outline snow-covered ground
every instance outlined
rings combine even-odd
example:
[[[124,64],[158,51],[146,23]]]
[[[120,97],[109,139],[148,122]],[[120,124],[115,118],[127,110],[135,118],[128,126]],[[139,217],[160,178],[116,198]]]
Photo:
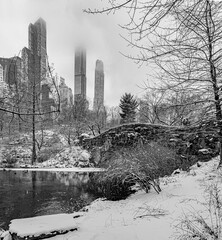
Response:
[[[72,232],[62,235],[49,238],[52,240],[71,240],[73,239],[86,240],[159,240],[178,239],[178,232],[180,230],[177,226],[180,221],[185,215],[204,210],[204,206],[199,202],[204,202],[207,186],[216,182],[221,182],[222,176],[221,172],[217,170],[218,163],[218,159],[216,158],[208,162],[200,164],[201,166],[194,165],[189,173],[183,172],[169,177],[161,178],[161,185],[162,191],[159,195],[153,190],[149,193],[139,191],[125,200],[117,201],[108,201],[101,199],[94,201],[91,205],[87,207],[88,211],[84,212],[82,216],[73,219],[73,225],[77,227],[77,231]],[[54,215],[50,217],[58,220],[58,216]],[[22,227],[26,229],[27,226],[24,221]],[[14,224],[13,227],[14,230],[20,226]],[[38,227],[35,232],[38,234]],[[21,226],[19,231],[22,232]],[[39,224],[37,220],[36,226]],[[27,223],[30,222],[27,218]],[[62,229],[64,227],[61,223]]]

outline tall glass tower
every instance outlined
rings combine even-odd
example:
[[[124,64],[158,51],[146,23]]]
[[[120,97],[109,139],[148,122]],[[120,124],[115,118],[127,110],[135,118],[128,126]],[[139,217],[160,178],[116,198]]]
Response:
[[[93,107],[94,111],[103,111],[104,105],[104,73],[103,62],[101,60],[97,60],[96,62],[95,75],[95,83],[94,96],[94,100]]]
[[[77,48],[75,52],[75,70],[74,89],[74,99],[76,99],[80,97],[83,99],[86,99],[86,50],[82,48]]]

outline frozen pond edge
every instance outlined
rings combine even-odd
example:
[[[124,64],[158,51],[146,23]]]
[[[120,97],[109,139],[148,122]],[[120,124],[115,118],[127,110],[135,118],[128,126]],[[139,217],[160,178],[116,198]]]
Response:
[[[105,170],[101,168],[80,168],[76,167],[74,168],[0,168],[0,171],[42,171],[59,172],[101,172]]]

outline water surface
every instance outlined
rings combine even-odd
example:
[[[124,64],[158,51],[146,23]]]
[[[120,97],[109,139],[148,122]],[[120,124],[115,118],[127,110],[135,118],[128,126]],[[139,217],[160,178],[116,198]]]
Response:
[[[89,173],[63,172],[40,172],[31,171],[33,172],[23,171],[0,171],[0,227],[7,228],[9,223],[13,219],[30,217],[42,215],[62,213],[70,213],[74,211],[77,211],[95,199],[95,196],[87,192],[87,186],[89,178]]]

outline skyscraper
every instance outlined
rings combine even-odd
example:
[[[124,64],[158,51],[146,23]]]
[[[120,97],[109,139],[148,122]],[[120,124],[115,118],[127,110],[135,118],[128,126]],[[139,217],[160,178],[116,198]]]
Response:
[[[40,17],[34,24],[30,23],[28,29],[28,42],[29,48],[23,48],[22,53],[22,58],[23,62],[22,66],[23,78],[27,84],[28,89],[27,104],[31,106],[34,101],[37,109],[34,111],[41,111],[48,114],[44,116],[49,119],[50,117],[50,113],[51,109],[54,105],[53,101],[50,97],[51,88],[49,84],[47,70],[48,70],[47,61],[47,55],[46,38],[47,40],[46,31],[46,22]]]
[[[74,89],[74,98],[75,100],[80,97],[83,99],[86,99],[86,53],[85,49],[81,48],[77,48],[75,52],[75,70]]]
[[[3,68],[1,64],[0,65],[0,82],[3,82]]]
[[[41,77],[45,76],[47,67],[47,60],[46,62],[47,57],[46,36],[46,22],[41,18],[39,18],[34,24],[30,23],[29,26],[29,49],[31,50],[32,54],[37,54],[41,59]]]
[[[59,91],[60,95],[60,104],[61,110],[65,109],[67,107],[71,107],[73,103],[73,94],[71,88],[70,88],[66,85],[65,80],[64,78],[60,77]]]
[[[20,58],[16,56],[15,57],[7,58],[0,58],[0,63],[2,67],[3,71],[3,81],[9,85],[18,84],[20,84],[19,83],[21,79],[21,58]]]
[[[100,60],[98,60],[96,61],[95,76],[94,101],[93,107],[94,111],[103,111],[104,105],[104,73],[103,62]]]

